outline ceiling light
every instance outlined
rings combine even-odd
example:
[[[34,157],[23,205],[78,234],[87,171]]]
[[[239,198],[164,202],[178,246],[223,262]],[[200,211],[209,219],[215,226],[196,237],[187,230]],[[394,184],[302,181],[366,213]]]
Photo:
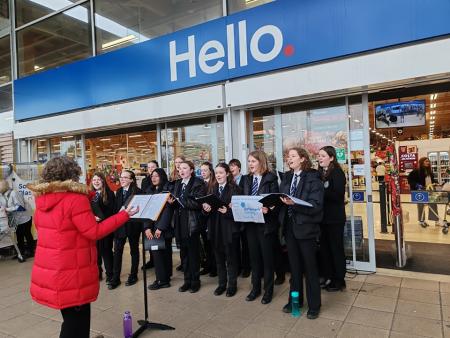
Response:
[[[259,120],[255,120],[253,121],[254,123],[267,122],[267,119],[261,119]]]
[[[129,138],[135,138],[142,137],[142,135],[140,134],[136,134],[134,135],[129,135]]]
[[[138,38],[134,35],[133,34],[126,36],[112,41],[104,44],[102,44],[102,50],[106,50],[123,44],[129,42],[136,40]]]
[[[432,115],[435,115],[436,111],[434,110],[430,111],[431,116]]]
[[[430,108],[436,108],[436,103],[432,103],[434,104],[430,104]]]
[[[430,96],[430,100],[436,100],[438,95],[439,94],[434,93],[436,94],[431,94]]]
[[[430,118],[431,120],[435,120],[435,116],[431,116]]]
[[[70,139],[74,137],[70,135],[66,136],[63,136],[60,138],[65,139]]]
[[[356,119],[354,119],[354,122],[359,123],[360,121]]]
[[[111,138],[103,138],[101,139],[99,140],[101,141],[111,141]]]

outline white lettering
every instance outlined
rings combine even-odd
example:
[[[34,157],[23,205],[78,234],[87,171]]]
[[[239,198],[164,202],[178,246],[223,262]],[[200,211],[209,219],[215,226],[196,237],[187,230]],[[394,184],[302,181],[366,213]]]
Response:
[[[227,48],[228,64],[228,68],[230,69],[234,69],[236,65],[235,64],[235,45],[234,30],[234,26],[234,24],[227,25]]]
[[[244,20],[245,21],[240,21],[238,24],[239,38],[239,44],[240,62],[240,66],[247,66],[248,64],[247,49],[247,38],[246,21]]]
[[[189,63],[189,77],[196,77],[196,73],[195,50],[195,37],[196,36],[192,35],[188,37],[188,51],[184,53],[176,54],[176,41],[170,41],[170,61],[171,81],[177,81],[177,62],[188,61]]]
[[[277,57],[281,50],[283,45],[283,37],[282,33],[279,28],[273,25],[267,25],[258,29],[254,34],[251,39],[250,44],[250,49],[251,53],[255,60],[262,62],[267,62],[272,60]],[[265,53],[261,52],[259,48],[259,42],[262,36],[266,35],[267,34],[272,36],[274,40],[274,44],[272,48],[269,52]]]
[[[218,61],[213,65],[209,66],[206,62],[217,59],[222,58],[225,56],[224,46],[217,40],[212,40],[205,43],[200,50],[198,62],[199,62],[199,66],[202,71],[207,74],[212,74],[217,72],[223,67],[224,63],[223,61]],[[215,50],[212,52],[208,53],[209,50]]]

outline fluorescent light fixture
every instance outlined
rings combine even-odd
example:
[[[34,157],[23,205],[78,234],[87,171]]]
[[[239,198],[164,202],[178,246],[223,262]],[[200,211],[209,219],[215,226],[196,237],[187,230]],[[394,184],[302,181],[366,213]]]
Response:
[[[254,120],[253,123],[267,122],[267,119],[261,119],[259,120]]]
[[[354,122],[359,123],[361,122],[357,119],[354,119]]]
[[[72,136],[68,135],[70,136],[63,136],[60,138],[65,139],[70,139],[74,137]]]
[[[101,139],[99,140],[101,141],[111,141],[111,138],[103,138]]]
[[[430,119],[433,120],[435,119],[435,116],[431,116]]]
[[[133,135],[129,135],[129,138],[135,138],[142,137],[142,135],[140,134],[135,134]]]
[[[431,115],[435,115],[436,111],[435,110],[431,110],[430,113]]]
[[[147,141],[137,141],[134,143],[138,144],[147,143]]]
[[[102,44],[102,50],[106,50],[123,44],[133,41],[138,38],[134,35],[127,35],[129,36],[122,37],[104,44]]]
[[[436,108],[436,103],[432,103],[434,104],[430,104],[430,108],[433,108],[431,109]]]
[[[34,70],[37,71],[43,69],[43,67],[36,65],[34,65]]]
[[[431,94],[430,96],[430,100],[436,100],[438,95],[439,94],[434,93],[436,94]]]

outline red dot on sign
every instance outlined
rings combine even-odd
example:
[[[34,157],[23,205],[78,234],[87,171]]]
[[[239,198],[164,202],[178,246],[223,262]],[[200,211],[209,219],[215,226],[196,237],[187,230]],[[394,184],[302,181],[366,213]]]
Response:
[[[291,57],[294,53],[294,46],[292,45],[287,45],[284,49],[284,54],[289,57],[290,55]]]

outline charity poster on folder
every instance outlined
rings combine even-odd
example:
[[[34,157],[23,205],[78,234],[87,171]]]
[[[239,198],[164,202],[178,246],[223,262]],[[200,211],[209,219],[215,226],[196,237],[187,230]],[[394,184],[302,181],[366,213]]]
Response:
[[[159,218],[159,216],[165,205],[170,195],[169,193],[161,193],[163,194],[145,195],[135,195],[130,203],[133,209],[139,206],[139,211],[134,215],[130,218],[143,219],[149,219],[155,221]]]
[[[260,196],[233,195],[231,200],[233,217],[235,222],[245,222],[264,223],[264,216],[262,212],[262,203],[259,202]]]

